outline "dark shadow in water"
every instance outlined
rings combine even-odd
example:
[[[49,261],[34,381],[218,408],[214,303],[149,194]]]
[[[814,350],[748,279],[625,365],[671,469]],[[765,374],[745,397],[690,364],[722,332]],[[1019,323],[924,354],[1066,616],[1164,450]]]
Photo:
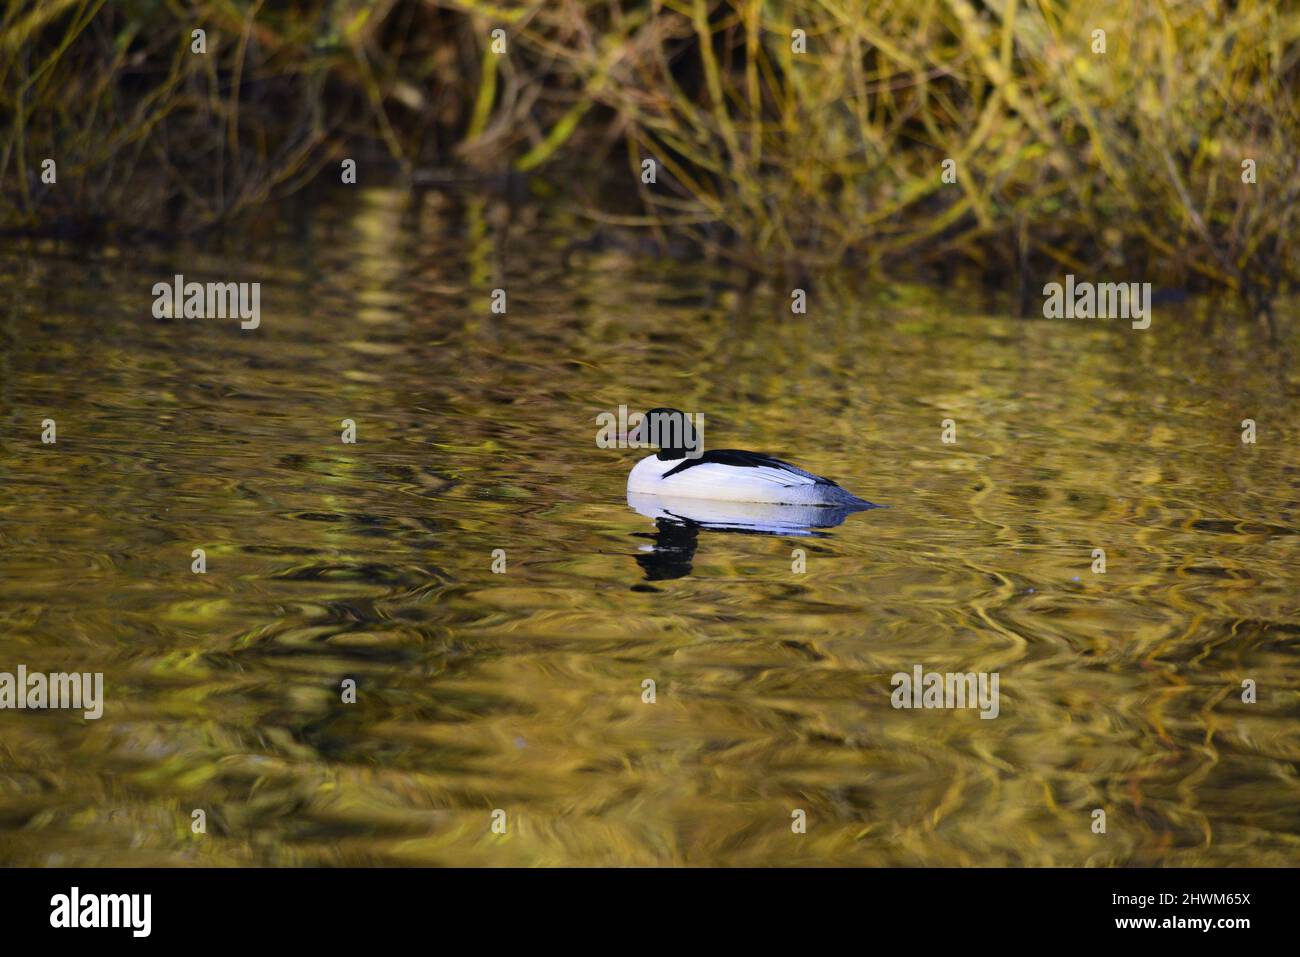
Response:
[[[690,574],[701,531],[803,537],[826,537],[826,533],[817,530],[839,526],[852,513],[867,510],[859,507],[782,505],[652,496],[628,493],[628,503],[635,511],[655,521],[656,533],[636,533],[637,537],[652,539],[653,543],[635,557],[649,582],[685,577]],[[636,590],[651,590],[640,584]]]
[[[653,544],[636,556],[636,562],[644,569],[646,581],[657,581],[683,577],[691,572],[700,529],[698,524],[667,519],[655,519],[656,533],[636,533],[637,537],[653,539]]]

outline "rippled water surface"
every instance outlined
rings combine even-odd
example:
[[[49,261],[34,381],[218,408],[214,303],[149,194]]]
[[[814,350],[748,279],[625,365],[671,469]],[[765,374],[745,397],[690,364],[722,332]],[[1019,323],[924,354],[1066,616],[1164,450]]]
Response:
[[[1297,371],[1208,304],[1160,307],[1146,333],[1120,322],[1018,319],[975,293],[824,282],[812,288],[808,316],[791,316],[787,289],[753,291],[724,268],[615,248],[564,249],[581,222],[497,202],[369,190],[345,207],[304,207],[217,246],[7,245],[0,253],[0,671],[103,671],[105,714],[0,711],[0,861],[23,864],[872,865],[1294,864],[1300,860],[1300,590],[1297,586]],[[622,405],[702,411],[707,445],[776,453],[885,505],[804,538],[658,526],[626,504],[626,474],[641,452],[597,448],[595,415]],[[180,271],[189,279],[261,281],[262,327],[244,333],[235,321],[153,319],[151,285]],[[1000,674],[1001,712],[894,710],[890,676],[914,668]],[[488,311],[496,287],[508,291],[506,316]],[[1258,444],[1240,442],[1242,419],[1257,420]],[[44,418],[57,421],[57,444],[41,444]],[[207,834],[191,833],[192,810],[206,810]],[[193,549],[206,550],[207,574],[191,573]],[[356,421],[357,444],[341,442],[341,420]],[[940,442],[943,419],[956,422],[957,444]],[[791,833],[793,810],[807,812],[807,834]],[[1105,549],[1106,574],[1093,574],[1093,548]],[[493,810],[506,812],[506,834],[491,832]],[[1244,680],[1257,683],[1258,702],[1241,702]],[[355,705],[340,699],[347,678],[358,684]]]

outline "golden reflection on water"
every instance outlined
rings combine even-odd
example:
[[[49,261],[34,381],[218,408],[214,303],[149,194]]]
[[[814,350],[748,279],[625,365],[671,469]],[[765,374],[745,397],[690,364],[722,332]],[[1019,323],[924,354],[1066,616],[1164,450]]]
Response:
[[[1010,319],[966,292],[816,286],[807,317],[790,316],[784,292],[743,296],[729,274],[710,266],[563,247],[575,224],[529,208],[508,222],[498,202],[367,191],[350,207],[301,208],[271,233],[251,230],[218,249],[11,247],[0,256],[5,303],[0,323],[0,671],[104,671],[106,714],[0,711],[0,861],[19,864],[916,865],[1295,864],[1300,847],[1300,666],[1298,662],[1296,371],[1210,304],[1160,308],[1146,333],[1119,322]],[[704,412],[710,447],[749,447],[784,456],[890,508],[859,513],[814,538],[699,532],[680,578],[646,574],[656,526],[626,504],[625,477],[639,452],[597,449],[595,415],[623,404]],[[262,281],[262,328],[242,333],[232,320],[153,320],[151,286],[179,271],[192,279]],[[1001,715],[892,709],[890,676],[919,664],[931,671],[998,671]],[[487,310],[495,287],[508,290],[507,316]],[[39,443],[44,417],[57,420],[58,446]],[[1258,421],[1258,445],[1241,444],[1241,419]],[[190,573],[192,549],[206,549],[208,574]],[[340,702],[342,679],[357,680],[358,703]],[[356,420],[358,444],[339,441],[343,418]],[[943,419],[957,422],[957,445],[939,442]],[[507,811],[507,834],[491,833],[493,808]],[[193,809],[207,811],[207,834],[190,832]],[[793,809],[807,811],[808,833],[791,833]],[[1258,683],[1258,704],[1241,702],[1242,680]],[[806,550],[806,574],[792,573],[792,549]],[[1096,547],[1106,549],[1106,575],[1090,571]],[[493,549],[505,549],[507,573],[492,574]],[[1092,833],[1093,809],[1106,810],[1107,833]],[[656,681],[656,704],[642,703],[644,680]]]

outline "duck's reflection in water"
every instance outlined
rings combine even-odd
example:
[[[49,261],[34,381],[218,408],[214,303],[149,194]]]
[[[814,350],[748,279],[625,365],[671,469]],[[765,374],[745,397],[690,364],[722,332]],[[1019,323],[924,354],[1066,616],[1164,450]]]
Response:
[[[628,504],[638,513],[654,520],[656,529],[654,533],[636,533],[637,537],[650,538],[654,544],[643,546],[636,559],[650,582],[683,577],[690,573],[701,531],[808,537],[824,537],[825,533],[818,530],[841,525],[848,516],[864,509],[852,507],[785,505],[656,496],[628,493]]]

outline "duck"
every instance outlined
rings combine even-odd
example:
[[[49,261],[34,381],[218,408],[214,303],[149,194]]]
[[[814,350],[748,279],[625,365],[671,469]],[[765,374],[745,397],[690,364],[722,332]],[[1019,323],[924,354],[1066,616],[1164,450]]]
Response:
[[[629,496],[653,496],[676,499],[704,499],[714,501],[834,508],[852,512],[881,507],[856,496],[833,481],[766,454],[736,449],[704,450],[689,416],[673,408],[651,408],[641,423],[629,435],[642,447],[658,446],[659,451],[640,460],[629,473],[627,488]]]

